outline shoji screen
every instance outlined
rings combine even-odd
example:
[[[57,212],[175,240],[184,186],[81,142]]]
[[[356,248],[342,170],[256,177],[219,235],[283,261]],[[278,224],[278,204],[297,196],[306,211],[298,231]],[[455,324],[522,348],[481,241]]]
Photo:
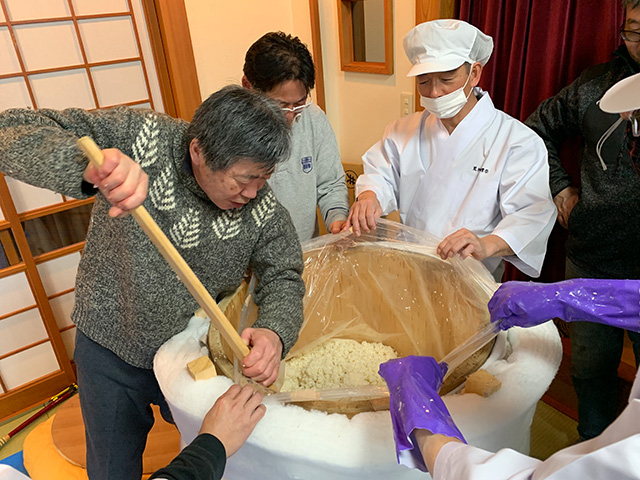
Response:
[[[69,318],[73,303],[74,280],[88,224],[92,201],[71,199],[0,175],[0,419],[61,389],[75,380],[71,362],[75,329]],[[146,26],[141,0],[0,0],[0,110],[19,107],[60,109],[70,107],[93,109],[123,104],[135,107],[163,108]]]

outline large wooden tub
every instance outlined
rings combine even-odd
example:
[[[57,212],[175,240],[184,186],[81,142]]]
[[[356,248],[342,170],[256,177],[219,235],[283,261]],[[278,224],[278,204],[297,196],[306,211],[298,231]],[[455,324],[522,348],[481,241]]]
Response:
[[[383,222],[373,234],[364,234],[356,239],[349,237],[316,239],[303,245],[305,268],[303,276],[306,287],[304,323],[297,342],[287,357],[292,358],[331,338],[341,338],[383,343],[394,348],[401,355],[430,355],[439,360],[454,348],[488,323],[487,302],[497,286],[482,264],[473,259],[444,261],[435,255],[436,242],[413,230],[395,223]],[[221,305],[232,323],[241,328],[252,325],[257,316],[257,308],[250,302],[246,302],[247,288],[245,284]],[[380,402],[365,399],[351,400],[347,398],[338,402],[328,401],[303,402],[303,407],[351,415],[380,408]],[[491,342],[457,369],[447,380],[441,392],[446,393],[456,387],[471,373],[484,363],[492,348]],[[212,355],[218,364],[228,362],[216,346],[219,341],[218,333],[211,327],[209,338]],[[243,313],[242,303],[249,304]]]

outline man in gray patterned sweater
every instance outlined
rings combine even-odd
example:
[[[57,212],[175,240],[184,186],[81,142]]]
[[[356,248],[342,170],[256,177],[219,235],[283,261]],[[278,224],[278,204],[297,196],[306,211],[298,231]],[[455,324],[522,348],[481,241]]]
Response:
[[[153,419],[150,403],[167,408],[151,368],[156,349],[185,327],[198,305],[132,217],[126,212],[143,204],[214,298],[235,290],[249,266],[258,278],[255,294],[260,316],[254,326],[243,331],[242,338],[253,348],[243,362],[243,373],[266,386],[276,380],[280,360],[295,342],[302,323],[302,255],[292,220],[265,183],[276,164],[290,153],[290,130],[278,106],[264,96],[239,87],[226,87],[203,102],[190,124],[152,111],[121,107],[108,110],[9,110],[0,114],[0,170],[11,177],[79,199],[95,195],[95,205],[76,281],[76,303],[71,317],[77,326],[75,358],[77,366],[80,396],[87,437],[87,471],[90,479],[141,479],[142,454]],[[89,165],[76,144],[78,137],[90,135],[103,150],[105,161],[99,170]]]

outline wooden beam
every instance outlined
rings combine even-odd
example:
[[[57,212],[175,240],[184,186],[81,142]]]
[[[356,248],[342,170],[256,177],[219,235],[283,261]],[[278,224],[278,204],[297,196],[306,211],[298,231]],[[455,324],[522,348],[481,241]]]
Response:
[[[184,1],[176,0],[143,0],[143,4],[160,84],[166,113],[190,121],[195,111],[202,101]]]
[[[316,103],[322,110],[326,112],[326,102],[324,82],[321,34],[318,0],[309,0],[311,28],[312,42],[312,52],[316,73],[315,86],[316,94]]]
[[[419,24],[428,21],[444,18],[454,18],[455,10],[455,0],[416,0],[416,24]]]
[[[429,21],[444,18],[454,18],[455,10],[455,0],[416,0],[416,25]],[[420,96],[416,85],[414,88],[414,99],[415,97],[414,107],[415,111],[421,111],[423,108],[420,103]]]

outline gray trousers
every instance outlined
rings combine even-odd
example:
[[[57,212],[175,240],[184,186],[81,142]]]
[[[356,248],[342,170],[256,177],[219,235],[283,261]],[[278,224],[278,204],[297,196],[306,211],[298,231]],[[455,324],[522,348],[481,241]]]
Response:
[[[96,343],[77,330],[74,357],[77,367],[79,394],[86,436],[87,454],[87,472],[89,480],[139,480],[142,476],[142,456],[146,443],[147,436],[153,425],[154,419],[151,404],[159,405],[164,419],[171,421],[170,413],[152,370],[135,367],[125,362],[112,352]]]

